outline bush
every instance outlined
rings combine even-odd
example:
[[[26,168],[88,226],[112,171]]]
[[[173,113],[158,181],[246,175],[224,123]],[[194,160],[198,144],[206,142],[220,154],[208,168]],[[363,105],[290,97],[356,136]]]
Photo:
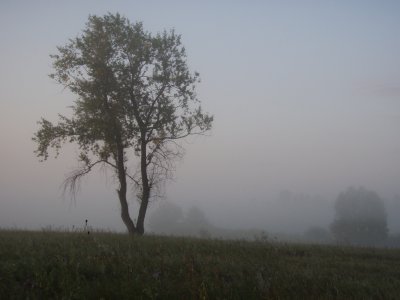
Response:
[[[331,225],[331,231],[337,241],[341,243],[348,243],[356,245],[370,246],[382,244],[386,239],[388,234],[387,219],[384,204],[381,198],[374,192],[361,187],[357,189],[352,187],[339,195],[335,203],[335,219]]]

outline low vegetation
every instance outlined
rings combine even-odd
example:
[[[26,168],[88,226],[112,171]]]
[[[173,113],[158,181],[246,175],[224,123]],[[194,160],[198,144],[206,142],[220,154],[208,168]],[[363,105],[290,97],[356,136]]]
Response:
[[[327,299],[335,298],[342,299],[356,298],[361,299],[393,299],[398,297],[400,282],[400,249],[383,249],[273,243],[263,240],[253,242],[153,236],[134,237],[122,234],[80,231],[76,232],[66,232],[48,231],[38,232],[3,230],[0,234],[0,294],[2,299],[176,299]]]

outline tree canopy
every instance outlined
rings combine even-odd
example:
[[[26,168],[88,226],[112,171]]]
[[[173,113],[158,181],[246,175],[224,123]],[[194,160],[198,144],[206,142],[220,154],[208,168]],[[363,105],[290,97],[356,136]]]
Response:
[[[338,241],[361,245],[374,245],[378,244],[386,239],[388,231],[387,224],[387,219],[384,204],[381,198],[374,192],[361,187],[357,188],[351,187],[339,195],[335,203],[335,219],[331,226],[332,232]]]
[[[36,155],[46,161],[50,147],[56,150],[56,156],[64,143],[76,143],[80,150],[79,161],[82,167],[68,175],[64,186],[74,192],[81,177],[87,174],[97,165],[105,165],[113,170],[119,184],[118,195],[121,206],[121,217],[130,233],[144,234],[144,221],[150,198],[159,195],[164,181],[171,177],[174,170],[174,161],[183,155],[183,148],[177,141],[191,135],[202,134],[211,129],[213,117],[203,112],[195,91],[196,84],[199,80],[199,74],[188,69],[185,49],[181,43],[181,37],[172,30],[153,35],[144,30],[142,23],[133,23],[118,14],[108,14],[104,16],[90,16],[85,28],[80,36],[70,40],[66,45],[57,48],[59,53],[52,55],[54,72],[50,76],[77,96],[72,106],[72,117],[59,115],[59,122],[54,124],[42,118],[39,122],[40,127],[32,139],[37,143]],[[134,186],[140,206],[136,225],[130,218],[126,194],[129,183]]]

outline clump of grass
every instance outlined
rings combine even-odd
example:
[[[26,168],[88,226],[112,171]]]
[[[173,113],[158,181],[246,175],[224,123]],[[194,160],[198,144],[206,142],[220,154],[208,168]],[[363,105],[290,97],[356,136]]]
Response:
[[[285,299],[355,298],[364,299],[397,298],[400,284],[400,250],[392,250],[326,246],[279,244],[262,242],[207,240],[188,238],[151,236],[132,237],[122,234],[102,232],[58,232],[0,231],[0,294],[2,299],[20,298],[39,299],[49,298],[84,299],[114,298],[129,299]]]

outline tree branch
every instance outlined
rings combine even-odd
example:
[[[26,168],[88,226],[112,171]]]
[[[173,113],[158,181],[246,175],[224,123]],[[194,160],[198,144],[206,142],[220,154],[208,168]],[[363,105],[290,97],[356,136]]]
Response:
[[[95,162],[85,166],[81,169],[75,170],[71,172],[68,176],[63,182],[62,184],[63,188],[63,194],[64,196],[67,191],[68,190],[74,200],[75,200],[77,194],[80,188],[80,179],[91,171],[93,167],[100,163],[105,162],[104,160],[99,160]]]

